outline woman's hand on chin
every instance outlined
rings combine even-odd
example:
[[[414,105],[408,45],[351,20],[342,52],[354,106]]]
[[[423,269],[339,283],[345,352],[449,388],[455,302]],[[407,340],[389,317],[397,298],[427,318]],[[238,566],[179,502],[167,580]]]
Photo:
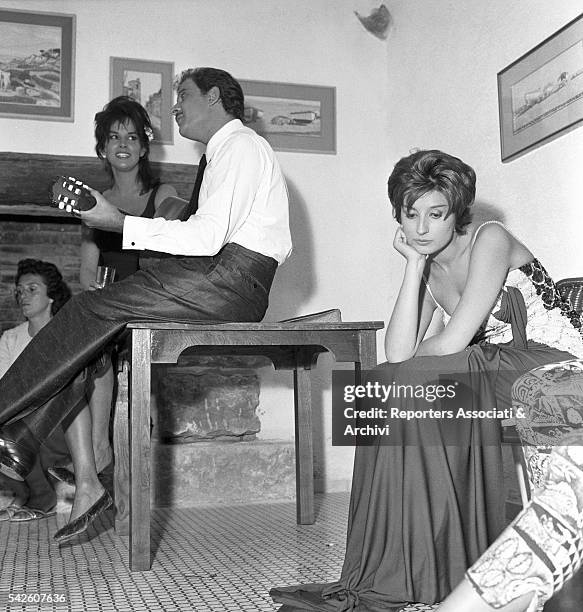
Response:
[[[425,262],[425,256],[408,244],[405,234],[401,226],[399,226],[396,231],[393,243],[394,248],[409,262],[413,263],[420,262]]]

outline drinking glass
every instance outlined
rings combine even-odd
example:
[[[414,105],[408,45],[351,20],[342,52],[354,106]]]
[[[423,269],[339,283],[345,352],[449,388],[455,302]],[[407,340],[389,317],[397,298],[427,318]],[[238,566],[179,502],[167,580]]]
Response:
[[[115,278],[116,270],[114,267],[106,266],[98,266],[96,276],[96,283],[99,288],[103,288],[107,285],[113,282]]]

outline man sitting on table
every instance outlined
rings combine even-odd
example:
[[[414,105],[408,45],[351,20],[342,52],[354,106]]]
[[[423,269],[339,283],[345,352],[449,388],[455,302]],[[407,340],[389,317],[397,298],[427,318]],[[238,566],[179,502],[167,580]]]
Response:
[[[274,273],[291,251],[287,188],[279,165],[268,142],[241,123],[245,102],[240,84],[227,72],[213,68],[197,68],[181,73],[173,113],[182,136],[206,144],[206,154],[202,156],[192,197],[180,219],[127,217],[95,191],[91,191],[98,202],[92,210],[81,213],[82,222],[91,227],[123,233],[123,248],[156,251],[172,255],[127,278],[98,291],[84,292],[74,297],[31,342],[0,382],[0,471],[22,480],[31,468],[39,445],[61,422],[66,429],[78,411],[77,407],[91,381],[91,368],[87,367],[131,320],[168,321],[260,321],[264,315]],[[71,449],[76,481],[76,493],[69,523],[54,536],[60,542],[82,532],[113,502],[97,478],[93,455],[81,440]]]

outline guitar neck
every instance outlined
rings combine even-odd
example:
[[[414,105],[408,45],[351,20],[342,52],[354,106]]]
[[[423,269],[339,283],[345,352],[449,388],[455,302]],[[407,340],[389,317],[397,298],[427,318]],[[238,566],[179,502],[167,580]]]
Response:
[[[185,200],[176,196],[170,196],[163,200],[158,207],[154,216],[156,218],[162,217],[168,220],[172,220],[179,219],[186,206],[188,205],[188,201]]]

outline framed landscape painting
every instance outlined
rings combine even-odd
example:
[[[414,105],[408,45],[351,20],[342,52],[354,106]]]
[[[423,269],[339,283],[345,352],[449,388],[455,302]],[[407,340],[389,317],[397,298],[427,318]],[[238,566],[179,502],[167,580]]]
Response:
[[[75,44],[75,15],[0,9],[0,116],[65,121],[74,121],[74,66]]]
[[[274,150],[313,153],[323,153],[336,154],[335,87],[243,80],[240,81],[245,97],[245,110],[244,123],[267,139]]]
[[[121,95],[127,95],[141,104],[149,114],[154,132],[153,143],[164,144],[173,144],[173,130],[174,120],[170,113],[173,105],[173,78],[174,66],[173,62],[155,61],[116,57],[110,57],[110,90],[111,98]]]
[[[582,124],[583,120],[583,14],[575,19],[498,73],[499,112],[502,161],[509,161],[557,137]]]

